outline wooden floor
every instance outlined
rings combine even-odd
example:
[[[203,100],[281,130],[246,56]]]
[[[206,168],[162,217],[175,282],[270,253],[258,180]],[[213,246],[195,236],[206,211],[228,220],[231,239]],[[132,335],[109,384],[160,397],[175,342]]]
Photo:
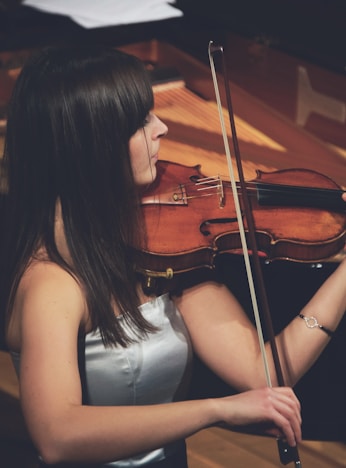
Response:
[[[280,462],[276,441],[269,438],[236,433],[222,429],[216,428],[212,428],[201,432],[188,439],[189,468],[271,468],[283,466]],[[332,442],[310,441],[304,441],[299,448],[299,455],[302,468],[337,468],[346,467],[346,448],[345,444]],[[291,463],[285,466],[290,466],[295,467],[295,463]]]

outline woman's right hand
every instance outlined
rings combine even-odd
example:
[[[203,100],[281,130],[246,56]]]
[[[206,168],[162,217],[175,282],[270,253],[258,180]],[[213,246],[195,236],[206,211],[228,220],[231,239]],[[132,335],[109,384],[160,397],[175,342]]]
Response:
[[[263,427],[262,432],[277,437],[284,438],[290,446],[294,446],[302,440],[301,426],[302,421],[301,416],[301,409],[299,401],[291,388],[287,387],[265,387],[263,388],[247,391],[228,397],[221,398],[215,400],[219,406],[220,421],[236,429],[246,426],[250,426]]]

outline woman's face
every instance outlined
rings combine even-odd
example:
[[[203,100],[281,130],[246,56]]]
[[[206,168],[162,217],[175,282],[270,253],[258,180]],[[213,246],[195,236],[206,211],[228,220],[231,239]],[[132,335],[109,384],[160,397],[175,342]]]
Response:
[[[160,144],[160,138],[167,134],[168,128],[154,113],[150,112],[146,119],[144,127],[138,129],[134,135],[130,138],[129,145],[131,164],[136,184],[139,185],[146,185],[151,183],[156,177],[156,163],[158,159],[158,155]]]

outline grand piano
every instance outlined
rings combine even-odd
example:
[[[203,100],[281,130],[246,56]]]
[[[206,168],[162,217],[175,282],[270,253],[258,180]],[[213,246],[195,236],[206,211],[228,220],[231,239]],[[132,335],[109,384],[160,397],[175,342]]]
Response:
[[[225,1],[201,2],[180,0],[176,3],[184,12],[184,17],[168,21],[84,30],[67,18],[44,14],[22,6],[17,2],[0,13],[0,23],[6,26],[0,30],[0,117],[4,134],[6,123],[6,107],[13,84],[23,61],[34,50],[47,44],[80,40],[103,41],[139,56],[152,72],[155,94],[155,111],[168,125],[169,133],[162,143],[160,159],[192,166],[199,165],[205,175],[221,174],[226,179],[228,173],[207,53],[208,41],[212,40],[223,45],[230,78],[230,87],[245,178],[249,180],[255,178],[258,170],[268,172],[281,169],[304,168],[320,172],[338,184],[342,190],[346,190],[346,134],[345,130],[346,78],[342,63],[339,38],[345,33],[339,24],[345,9],[341,2],[330,2],[335,6],[333,20],[330,9],[326,17],[322,2],[314,2],[309,7],[316,8],[313,25],[299,22],[299,40],[286,28],[278,28],[283,25],[282,12],[275,2],[265,1],[260,16],[255,2],[247,1],[230,13]],[[346,322],[345,318],[324,353],[295,388],[303,409],[303,434],[305,439],[346,442],[346,363]],[[333,271],[346,252],[342,251],[333,257],[314,262],[276,261],[263,261],[263,269],[275,330],[279,330],[296,315],[318,287]],[[215,267],[219,276],[237,296],[251,318],[251,308],[242,256],[229,254],[219,258]],[[231,390],[197,361],[190,398],[224,394]],[[284,12],[294,19],[302,7],[300,2],[280,2]],[[324,19],[325,31],[334,30],[323,47],[319,47],[318,27]],[[2,200],[6,198],[5,168],[2,168]],[[258,13],[259,26],[250,15],[245,14],[252,9]],[[308,12],[304,8],[301,12],[306,21]],[[328,20],[333,21],[334,29],[328,27]],[[314,44],[311,32],[317,36]]]

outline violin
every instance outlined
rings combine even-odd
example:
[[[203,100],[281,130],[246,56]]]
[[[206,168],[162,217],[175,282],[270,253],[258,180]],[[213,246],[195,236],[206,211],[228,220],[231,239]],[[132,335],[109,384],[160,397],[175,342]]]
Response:
[[[147,236],[146,243],[139,256],[139,270],[149,278],[162,277],[168,279],[179,273],[206,268],[213,269],[216,256],[225,253],[242,254],[239,231],[230,184],[219,176],[207,177],[202,174],[199,166],[187,166],[166,161],[157,161],[157,178],[142,195],[142,207]],[[333,180],[315,171],[303,169],[289,169],[270,172],[257,171],[257,177],[245,184],[254,217],[259,255],[269,261],[280,259],[302,262],[319,262],[329,259],[339,253],[345,247],[346,231],[346,205],[340,195],[344,192]]]

